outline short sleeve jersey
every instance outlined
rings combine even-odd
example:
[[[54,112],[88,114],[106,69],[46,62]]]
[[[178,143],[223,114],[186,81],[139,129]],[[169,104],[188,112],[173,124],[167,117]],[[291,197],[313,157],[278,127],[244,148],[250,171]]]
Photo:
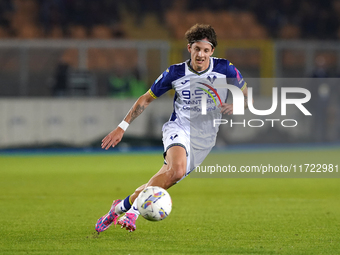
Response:
[[[229,84],[234,85],[242,90],[246,87],[246,83],[238,69],[229,61],[225,59],[210,57],[209,67],[205,71],[197,72],[190,67],[190,59],[182,63],[171,66],[158,77],[149,90],[150,95],[154,98],[158,98],[171,89],[175,89],[174,104],[174,109],[169,121],[175,121],[188,135],[192,135],[194,129],[197,136],[204,137],[206,146],[214,145],[218,128],[206,123],[201,123],[195,116],[201,115],[201,104],[202,94],[208,95],[207,108],[219,113],[213,117],[222,117],[217,107],[220,102],[226,102],[228,95],[228,89],[224,88],[216,88],[217,81],[223,81]]]

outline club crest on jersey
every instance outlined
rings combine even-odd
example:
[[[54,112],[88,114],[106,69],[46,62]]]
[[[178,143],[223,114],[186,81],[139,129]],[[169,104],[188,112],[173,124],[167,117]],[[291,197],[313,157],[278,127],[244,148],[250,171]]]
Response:
[[[177,136],[178,138],[178,135],[176,133],[175,135],[171,135],[170,139],[173,141]]]
[[[212,85],[214,82],[217,78],[215,75],[211,78],[209,75],[207,78]]]

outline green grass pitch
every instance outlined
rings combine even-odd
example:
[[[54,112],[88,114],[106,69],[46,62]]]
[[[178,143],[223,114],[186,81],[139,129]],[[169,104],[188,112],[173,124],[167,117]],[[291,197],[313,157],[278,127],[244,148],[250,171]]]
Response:
[[[114,226],[99,235],[94,234],[94,226],[98,218],[105,214],[109,209],[113,199],[126,197],[137,187],[147,181],[162,165],[162,154],[106,154],[0,156],[0,254],[186,254],[340,254],[340,179],[244,178],[187,178],[169,190],[173,203],[173,208],[169,217],[162,222],[149,222],[140,217],[137,221],[137,230],[131,233]],[[288,163],[300,160],[311,163],[321,160],[330,163],[339,164],[340,149],[331,150],[277,151],[226,153],[225,157],[233,164],[259,162],[270,159],[274,163],[280,160]]]

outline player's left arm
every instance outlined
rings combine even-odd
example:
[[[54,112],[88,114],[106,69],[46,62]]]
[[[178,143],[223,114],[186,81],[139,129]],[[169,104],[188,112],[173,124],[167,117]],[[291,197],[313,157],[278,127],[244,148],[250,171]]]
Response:
[[[233,104],[222,103],[221,107],[221,111],[223,114],[227,114],[229,115],[233,114]],[[244,96],[244,106],[246,110],[248,107],[248,89],[246,85],[245,85],[242,91]]]

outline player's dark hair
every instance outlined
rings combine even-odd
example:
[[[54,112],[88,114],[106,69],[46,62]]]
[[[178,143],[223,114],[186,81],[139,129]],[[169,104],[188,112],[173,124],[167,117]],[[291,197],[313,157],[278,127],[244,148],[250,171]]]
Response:
[[[214,49],[217,45],[216,33],[211,25],[201,24],[196,24],[190,28],[185,34],[185,36],[189,44],[191,45],[197,41],[207,38],[209,42],[213,45],[213,47]]]

